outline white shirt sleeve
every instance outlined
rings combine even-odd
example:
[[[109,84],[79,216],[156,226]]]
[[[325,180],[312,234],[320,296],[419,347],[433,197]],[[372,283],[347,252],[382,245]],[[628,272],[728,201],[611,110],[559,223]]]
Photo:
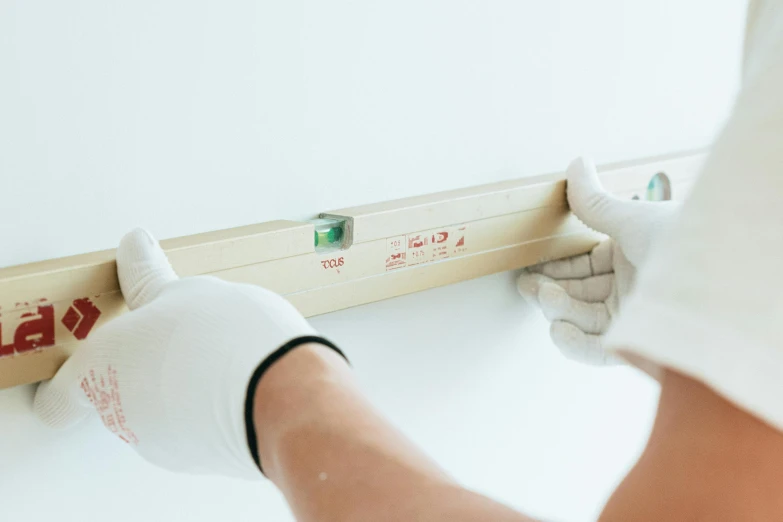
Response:
[[[729,400],[783,431],[783,0],[752,0],[748,12],[742,86],[728,123],[718,137],[675,227],[658,240],[640,273],[636,287],[606,340],[609,349],[657,377],[661,367],[669,367],[703,382]]]

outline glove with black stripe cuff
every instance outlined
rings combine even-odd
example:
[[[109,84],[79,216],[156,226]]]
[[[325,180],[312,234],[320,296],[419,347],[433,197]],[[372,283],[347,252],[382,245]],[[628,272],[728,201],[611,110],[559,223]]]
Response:
[[[316,342],[342,352],[320,336],[296,309],[282,297],[256,286],[232,283],[204,276],[179,279],[156,240],[147,232],[138,228],[123,238],[116,255],[120,285],[130,312],[99,328],[62,367],[52,380],[39,385],[33,406],[42,422],[56,428],[72,427],[97,411],[106,427],[129,444],[145,459],[163,468],[180,472],[223,475],[252,479],[262,478],[252,414],[254,391],[266,368],[298,346]]]

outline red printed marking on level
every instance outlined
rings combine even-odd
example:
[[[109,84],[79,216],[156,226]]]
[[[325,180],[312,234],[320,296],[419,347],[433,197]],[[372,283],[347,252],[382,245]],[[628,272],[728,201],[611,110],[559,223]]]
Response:
[[[321,263],[323,269],[337,269],[345,265],[345,259],[341,255],[341,257],[322,260]],[[339,270],[338,271],[339,274]]]
[[[431,250],[431,256],[430,260],[438,260],[448,258],[450,253],[448,243],[447,243],[450,234],[448,230],[437,230],[430,233],[432,249]]]
[[[438,244],[445,243],[448,239],[449,235],[449,231],[439,231],[432,234],[432,244]]]
[[[414,265],[427,262],[431,251],[430,244],[430,236],[425,233],[416,233],[407,236],[408,255],[407,260],[408,265]]]
[[[61,320],[67,329],[79,340],[85,339],[97,321],[101,314],[100,310],[87,298],[73,300],[73,303]]]
[[[406,254],[405,252],[394,254],[390,254],[386,259],[385,267],[387,271],[401,268],[405,267],[407,263]]]
[[[54,310],[52,305],[37,306],[36,312],[27,312],[20,315],[22,321],[16,327],[11,344],[2,344],[2,323],[0,323],[0,357],[24,353],[43,347],[55,345]]]
[[[408,242],[406,236],[397,236],[387,239],[387,256],[385,262],[385,268],[387,271],[407,267],[407,244]]]
[[[443,228],[406,235],[407,253],[407,266],[446,259],[450,257],[467,253],[467,243],[466,239],[467,225],[461,225]]]
[[[35,350],[53,346],[57,344],[55,322],[55,304],[37,305],[30,311],[22,312],[12,323],[9,319],[0,320],[0,357],[22,354]],[[79,340],[85,339],[93,328],[102,313],[89,298],[83,298],[74,300],[61,319],[62,324]],[[12,330],[11,341],[4,345],[4,327]]]
[[[451,256],[463,254],[467,252],[466,241],[466,236],[467,228],[466,224],[456,228],[453,235],[453,239],[455,240],[454,245],[451,249]]]

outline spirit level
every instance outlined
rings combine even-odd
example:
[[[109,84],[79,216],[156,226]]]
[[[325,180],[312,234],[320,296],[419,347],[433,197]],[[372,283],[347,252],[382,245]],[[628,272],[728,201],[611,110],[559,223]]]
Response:
[[[161,241],[179,276],[210,274],[227,280],[260,285],[282,294],[306,316],[312,316],[589,251],[601,237],[569,214],[565,196],[565,182],[562,174],[550,174],[327,212],[312,222],[276,221]],[[0,269],[0,388],[49,379],[93,329],[125,310],[116,274],[113,249]],[[686,193],[703,159],[704,153],[692,152],[605,166],[598,170],[605,188],[618,196],[659,198]]]

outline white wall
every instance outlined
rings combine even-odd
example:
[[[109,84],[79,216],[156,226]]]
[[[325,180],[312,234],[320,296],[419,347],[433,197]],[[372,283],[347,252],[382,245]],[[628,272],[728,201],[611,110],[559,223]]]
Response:
[[[152,1],[53,1],[1,0],[0,11],[0,266],[111,247],[127,229],[142,224],[163,238],[279,218],[306,218],[327,209],[562,169],[571,157],[586,151],[600,161],[612,161],[706,145],[724,117],[737,83],[744,0],[665,0],[638,2],[619,0],[478,1],[432,0]],[[643,445],[655,403],[657,387],[629,369],[595,370],[566,362],[549,343],[544,321],[515,295],[510,273],[317,318],[314,324],[346,349],[374,401],[463,483],[535,514],[567,520],[590,520]],[[89,519],[187,521],[290,521],[290,516],[272,485],[173,475],[149,466],[94,423],[74,432],[54,433],[40,427],[30,413],[31,387],[0,392],[0,519],[34,521]],[[450,326],[441,332],[436,315],[450,317]]]

